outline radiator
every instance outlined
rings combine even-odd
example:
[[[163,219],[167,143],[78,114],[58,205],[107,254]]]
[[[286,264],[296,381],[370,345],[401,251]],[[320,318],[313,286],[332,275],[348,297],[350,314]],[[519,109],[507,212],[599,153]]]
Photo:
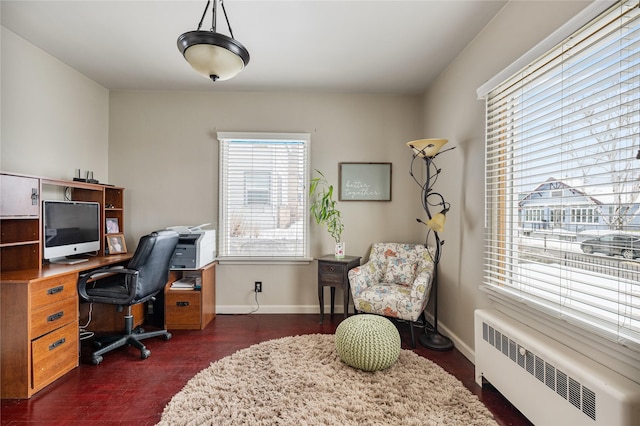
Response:
[[[630,380],[522,323],[515,320],[494,309],[475,310],[475,370],[476,382],[482,386],[483,379],[489,382],[525,416],[536,425],[601,425],[612,426],[617,425],[640,426],[640,385]]]

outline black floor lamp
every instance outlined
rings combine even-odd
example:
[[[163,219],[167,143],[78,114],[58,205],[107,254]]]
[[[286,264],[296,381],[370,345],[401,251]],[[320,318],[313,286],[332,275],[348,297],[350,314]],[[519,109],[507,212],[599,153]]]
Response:
[[[439,333],[438,328],[438,267],[444,243],[439,237],[439,233],[443,232],[446,219],[446,214],[449,210],[450,205],[440,193],[433,191],[433,187],[441,171],[436,165],[434,160],[438,155],[451,149],[440,151],[443,146],[447,143],[447,139],[424,139],[409,142],[406,144],[414,150],[410,170],[410,174],[414,180],[421,188],[421,195],[422,205],[428,217],[427,223],[418,218],[417,221],[427,226],[428,230],[426,240],[428,241],[430,232],[434,232],[435,246],[433,286],[434,308],[434,325],[425,327],[425,332],[419,339],[421,345],[433,350],[444,351],[453,349],[453,342],[447,337]],[[424,182],[420,182],[413,173],[414,162],[418,158],[423,158],[426,168],[426,178]],[[431,208],[440,209],[438,213],[432,215]]]

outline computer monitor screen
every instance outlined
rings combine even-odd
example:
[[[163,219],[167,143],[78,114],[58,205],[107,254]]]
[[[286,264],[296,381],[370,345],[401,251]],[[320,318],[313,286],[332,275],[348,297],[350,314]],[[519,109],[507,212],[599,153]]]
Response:
[[[98,253],[100,249],[100,204],[93,202],[65,201],[44,200],[43,205],[43,225],[44,241],[43,258],[53,263],[75,263],[81,261],[88,259],[75,257],[75,256],[94,252]]]

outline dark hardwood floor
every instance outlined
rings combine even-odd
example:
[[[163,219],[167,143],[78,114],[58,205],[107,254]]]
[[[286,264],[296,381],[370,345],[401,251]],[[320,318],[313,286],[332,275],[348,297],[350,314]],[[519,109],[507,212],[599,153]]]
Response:
[[[201,331],[171,331],[174,337],[168,342],[159,338],[144,341],[153,354],[146,360],[140,360],[138,351],[128,346],[105,355],[102,363],[95,367],[82,358],[79,368],[73,370],[28,400],[1,400],[0,417],[3,425],[37,424],[66,425],[80,424],[87,425],[111,424],[152,425],[159,421],[163,409],[173,395],[180,391],[189,379],[212,362],[253,344],[280,337],[316,333],[334,333],[343,315],[325,316],[324,325],[319,325],[319,315],[285,314],[255,314],[251,315],[218,315],[206,329]],[[522,415],[491,386],[480,387],[474,382],[474,367],[459,351],[437,352],[423,348],[418,344],[415,352],[435,362],[455,376],[489,408],[500,425],[531,425]],[[404,349],[411,349],[408,325],[402,323],[398,325],[402,337]],[[84,354],[91,351],[90,341],[82,343]],[[416,330],[417,336],[422,332]]]

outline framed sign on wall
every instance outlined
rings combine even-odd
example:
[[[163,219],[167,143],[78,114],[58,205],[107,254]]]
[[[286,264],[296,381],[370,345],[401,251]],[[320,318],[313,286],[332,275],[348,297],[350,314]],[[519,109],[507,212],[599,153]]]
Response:
[[[339,165],[339,201],[391,201],[391,187],[392,167],[392,163],[353,163],[341,162]]]

